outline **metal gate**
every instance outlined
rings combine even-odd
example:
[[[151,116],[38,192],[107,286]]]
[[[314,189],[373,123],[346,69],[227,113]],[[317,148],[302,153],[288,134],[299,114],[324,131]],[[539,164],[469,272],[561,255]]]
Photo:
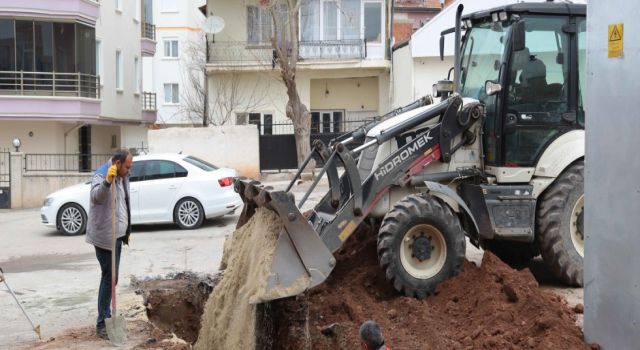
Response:
[[[0,149],[0,209],[7,209],[11,207],[10,199],[11,199],[10,191],[11,187],[11,164],[10,151],[7,149]]]
[[[295,143],[295,135],[291,133],[269,134],[264,134],[261,131],[259,139],[260,159],[260,170],[274,170],[297,169],[297,153]],[[310,138],[311,143],[318,138],[328,145],[331,140],[343,134],[344,133],[327,132],[323,133],[311,133]],[[270,130],[276,131],[286,126],[293,130],[292,124],[274,124]],[[362,125],[367,121],[348,122],[351,128]],[[316,167],[323,165],[319,158],[315,158],[316,162]],[[354,148],[360,145],[353,143],[347,147]],[[345,127],[340,130],[351,130]],[[260,131],[265,130],[258,125]]]

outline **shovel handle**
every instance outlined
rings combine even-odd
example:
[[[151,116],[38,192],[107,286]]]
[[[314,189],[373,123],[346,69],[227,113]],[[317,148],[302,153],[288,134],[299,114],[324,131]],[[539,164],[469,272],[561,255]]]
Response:
[[[113,315],[117,314],[116,313],[116,272],[116,222],[116,208],[117,184],[115,183],[116,178],[114,177],[112,184],[112,244],[111,265],[112,269],[111,284],[112,310]]]

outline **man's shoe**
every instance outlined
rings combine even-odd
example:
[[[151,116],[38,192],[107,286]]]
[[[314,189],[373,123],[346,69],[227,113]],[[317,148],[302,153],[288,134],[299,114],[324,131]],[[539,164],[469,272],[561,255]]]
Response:
[[[99,338],[103,339],[108,340],[108,336],[105,327],[99,327],[101,328],[96,328],[96,334]]]

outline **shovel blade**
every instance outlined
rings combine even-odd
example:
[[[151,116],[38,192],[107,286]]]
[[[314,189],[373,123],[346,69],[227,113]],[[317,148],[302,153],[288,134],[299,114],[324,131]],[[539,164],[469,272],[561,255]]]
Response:
[[[122,345],[127,341],[126,322],[124,316],[120,315],[115,315],[110,318],[105,319],[105,324],[108,337],[111,342],[117,345]]]

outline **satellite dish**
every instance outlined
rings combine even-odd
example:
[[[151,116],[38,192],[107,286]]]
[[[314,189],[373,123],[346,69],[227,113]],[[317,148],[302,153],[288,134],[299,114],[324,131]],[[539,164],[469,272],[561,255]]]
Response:
[[[204,31],[209,34],[215,34],[219,33],[223,30],[225,26],[225,22],[221,17],[217,16],[211,16],[206,18],[203,28]]]

